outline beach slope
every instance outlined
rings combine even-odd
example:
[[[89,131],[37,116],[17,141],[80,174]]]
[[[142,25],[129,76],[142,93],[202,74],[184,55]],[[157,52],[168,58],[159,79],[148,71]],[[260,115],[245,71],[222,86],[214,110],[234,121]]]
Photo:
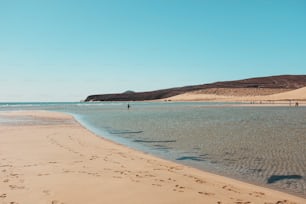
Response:
[[[70,116],[66,114],[42,111],[26,112],[21,111],[17,112],[0,112],[0,203],[7,204],[31,204],[35,203],[44,204],[74,204],[129,203],[138,204],[147,203],[194,203],[246,203],[264,203],[268,204],[295,203],[306,203],[305,199],[284,193],[208,173],[168,161],[163,160],[131,149],[96,136],[83,127]]]
[[[286,91],[282,90],[282,93],[273,93],[273,90],[266,89],[248,88],[249,89],[243,88],[228,88],[198,91],[194,92],[190,92],[168,98],[165,100],[172,101],[203,101],[226,102],[252,102],[256,101],[267,102],[282,102],[282,103],[286,102],[287,104],[291,101],[297,101],[305,103],[306,99],[306,86],[298,89]]]

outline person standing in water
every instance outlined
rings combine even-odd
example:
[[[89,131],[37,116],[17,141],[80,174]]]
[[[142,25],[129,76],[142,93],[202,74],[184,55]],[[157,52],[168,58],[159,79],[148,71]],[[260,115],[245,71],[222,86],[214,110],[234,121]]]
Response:
[[[128,104],[127,107],[128,111],[130,108],[130,104]]]

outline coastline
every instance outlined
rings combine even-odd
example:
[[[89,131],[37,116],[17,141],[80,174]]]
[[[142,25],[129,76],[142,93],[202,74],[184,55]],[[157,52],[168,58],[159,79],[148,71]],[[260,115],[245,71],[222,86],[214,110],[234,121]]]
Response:
[[[27,117],[30,121],[23,123],[18,122],[0,125],[0,176],[0,201],[4,203],[50,203],[54,204],[65,203],[121,203],[124,199],[124,203],[186,203],[191,201],[197,203],[304,203],[305,199],[277,191],[209,173],[169,161],[164,160],[129,148],[97,136],[85,128],[71,116],[63,113],[43,111],[20,111],[0,113],[3,115],[15,119]]]
[[[214,102],[233,102],[242,103],[246,104],[250,106],[260,106],[264,105],[273,106],[295,106],[297,102],[299,106],[306,106],[306,87],[301,88],[272,94],[268,92],[267,94],[265,89],[257,89],[253,90],[245,89],[234,89],[226,88],[222,89],[204,90],[192,92],[189,92],[171,97],[164,99],[166,101],[191,101]]]

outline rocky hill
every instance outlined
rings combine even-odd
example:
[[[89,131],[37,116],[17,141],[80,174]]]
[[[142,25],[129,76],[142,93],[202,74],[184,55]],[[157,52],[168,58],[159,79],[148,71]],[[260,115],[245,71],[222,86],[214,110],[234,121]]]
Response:
[[[166,89],[159,90],[146,92],[136,92],[128,91],[123,93],[111,94],[89,95],[85,100],[86,102],[91,101],[134,101],[153,100],[166,98],[185,93],[193,91],[197,91],[215,88],[232,88],[230,89],[239,88],[253,88],[270,89],[289,89],[294,90],[306,86],[306,75],[282,75],[278,76],[274,76],[253,78],[233,81],[216,82],[214,83],[182,87]]]

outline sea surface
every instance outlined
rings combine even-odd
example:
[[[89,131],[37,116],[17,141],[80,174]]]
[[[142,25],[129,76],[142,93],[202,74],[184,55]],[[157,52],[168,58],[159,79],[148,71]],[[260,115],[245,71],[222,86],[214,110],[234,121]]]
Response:
[[[63,112],[71,114],[83,125],[98,135],[141,151],[146,152],[170,160],[214,173],[283,191],[306,198],[306,107],[233,107],[230,103],[174,102],[132,102],[129,111],[126,102],[96,102],[94,103],[0,103],[0,111],[21,110],[46,110]],[[13,122],[5,118],[0,118],[0,125]]]

